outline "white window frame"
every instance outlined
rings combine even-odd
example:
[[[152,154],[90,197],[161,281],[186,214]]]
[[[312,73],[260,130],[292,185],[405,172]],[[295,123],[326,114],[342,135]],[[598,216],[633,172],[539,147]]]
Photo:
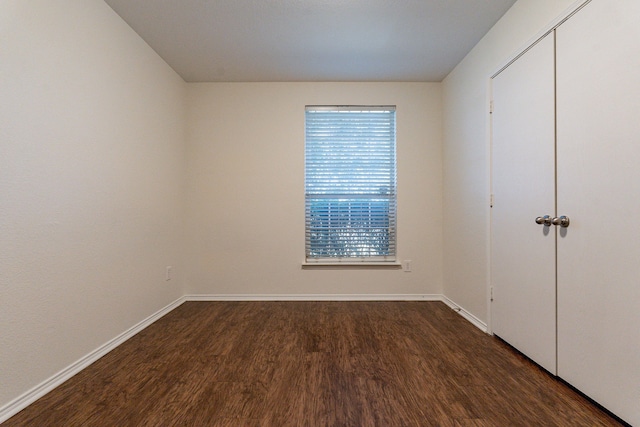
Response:
[[[396,106],[305,106],[305,264],[382,265],[397,265],[397,171],[396,148]],[[353,128],[341,126],[352,121]]]

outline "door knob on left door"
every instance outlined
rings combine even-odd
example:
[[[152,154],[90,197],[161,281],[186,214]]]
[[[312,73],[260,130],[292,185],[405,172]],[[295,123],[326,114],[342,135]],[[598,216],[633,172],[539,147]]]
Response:
[[[552,219],[550,215],[545,215],[541,217],[537,217],[535,220],[536,223],[540,225],[550,226],[552,223]]]
[[[570,223],[570,219],[566,216],[562,216],[553,218],[552,220],[552,224],[558,226],[565,228],[569,227]]]

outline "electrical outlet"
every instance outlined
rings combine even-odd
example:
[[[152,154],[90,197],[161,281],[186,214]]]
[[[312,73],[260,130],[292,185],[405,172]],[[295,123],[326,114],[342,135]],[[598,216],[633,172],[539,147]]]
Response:
[[[167,266],[166,269],[165,280],[168,281],[172,279],[173,273],[173,267],[171,266]]]
[[[411,266],[412,261],[410,260],[404,260],[402,264],[403,264],[403,271],[406,272],[410,272],[412,271]]]

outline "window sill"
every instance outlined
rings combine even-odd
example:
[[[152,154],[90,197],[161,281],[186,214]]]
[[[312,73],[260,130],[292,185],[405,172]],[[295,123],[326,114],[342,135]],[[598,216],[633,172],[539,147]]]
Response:
[[[398,269],[402,268],[402,264],[399,262],[366,262],[362,261],[358,262],[302,262],[302,269],[315,269],[313,268],[323,269],[338,268],[336,269],[347,268],[358,268],[365,269],[369,268],[382,269],[386,268],[389,269]]]

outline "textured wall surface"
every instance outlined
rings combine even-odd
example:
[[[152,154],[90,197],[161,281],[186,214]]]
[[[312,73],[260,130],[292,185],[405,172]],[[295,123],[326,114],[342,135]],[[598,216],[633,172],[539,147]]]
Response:
[[[187,293],[205,294],[440,294],[442,290],[441,145],[441,92],[439,83],[204,83],[188,85],[188,216],[188,263]],[[304,121],[305,105],[397,105],[398,219],[398,258],[412,260],[412,273],[406,273],[398,269],[301,269],[304,258]]]
[[[443,82],[444,182],[444,216],[447,220],[444,225],[444,294],[485,322],[488,320],[488,296],[490,164],[489,123],[489,83],[491,75],[532,38],[575,2],[571,0],[519,0],[454,70]]]
[[[102,0],[27,1],[4,1],[0,3],[0,290],[0,402],[2,406],[181,296],[181,244],[184,147],[184,83]],[[166,265],[175,266],[176,278],[165,282]]]

